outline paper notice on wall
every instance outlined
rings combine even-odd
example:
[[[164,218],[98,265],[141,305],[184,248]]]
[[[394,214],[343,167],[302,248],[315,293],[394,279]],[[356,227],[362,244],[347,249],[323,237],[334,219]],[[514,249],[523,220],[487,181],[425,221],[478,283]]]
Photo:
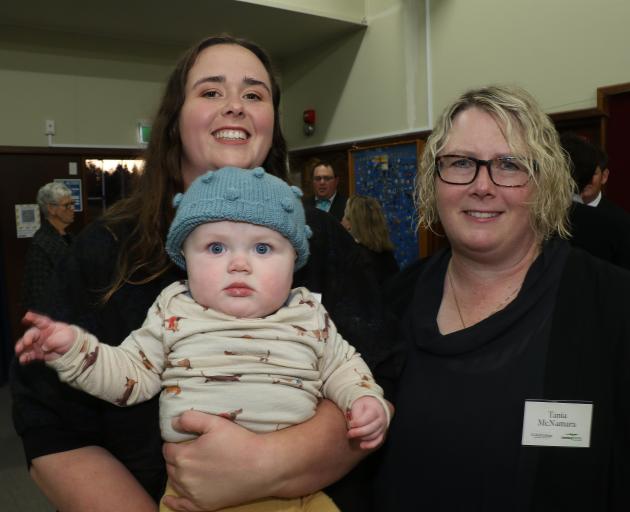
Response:
[[[40,212],[37,204],[16,204],[15,208],[16,224],[17,238],[26,238],[33,237],[34,233],[40,228]]]

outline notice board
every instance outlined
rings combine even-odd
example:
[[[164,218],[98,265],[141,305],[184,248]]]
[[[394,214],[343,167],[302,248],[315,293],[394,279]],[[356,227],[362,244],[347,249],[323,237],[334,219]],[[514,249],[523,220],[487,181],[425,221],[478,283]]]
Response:
[[[376,146],[352,149],[348,151],[350,182],[350,193],[374,197],[379,201],[385,213],[391,239],[395,247],[395,257],[401,268],[418,259],[422,251],[416,230],[416,216],[413,197],[414,183],[417,170],[418,158],[424,143],[420,139],[412,141],[395,143]]]

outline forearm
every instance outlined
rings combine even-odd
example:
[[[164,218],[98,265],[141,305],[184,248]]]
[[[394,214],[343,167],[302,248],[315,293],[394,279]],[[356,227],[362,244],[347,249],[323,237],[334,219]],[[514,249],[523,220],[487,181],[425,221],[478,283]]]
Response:
[[[267,495],[289,498],[300,496],[314,492],[328,486],[342,477],[370,452],[360,449],[357,444],[348,440],[346,421],[343,413],[330,401],[324,399],[318,407],[316,415],[305,423],[263,436],[265,449],[260,461],[264,466],[270,479],[268,483]]]
[[[134,351],[99,343],[95,337],[81,329],[74,327],[78,335],[71,349],[60,358],[49,363],[59,374],[61,380],[72,386],[111,403],[121,406],[131,405],[147,400],[159,392],[160,386],[159,376],[144,367],[140,358]]]
[[[375,381],[370,370],[357,352],[349,359],[344,359],[339,365],[330,375],[326,381],[323,388],[323,393],[325,397],[331,400],[343,411],[348,411],[359,398],[369,396],[374,398],[380,403],[387,418],[387,425],[391,421],[389,404],[385,401],[383,390]]]
[[[387,417],[387,425],[390,421],[390,412],[388,403],[384,399],[383,389],[376,383],[370,369],[360,355],[352,346],[337,333],[333,323],[330,327],[330,334],[323,356],[322,378],[324,382],[322,392],[325,397],[331,400],[343,411],[348,411],[356,400],[365,396],[371,396],[380,402]]]
[[[311,493],[325,487],[340,478],[359,462],[369,451],[360,449],[348,440],[344,415],[333,403],[326,400],[319,405],[315,416],[306,422],[273,433],[255,434],[222,418],[190,410],[174,420],[174,428],[181,431],[198,433],[200,438],[188,443],[164,443],[164,453],[170,482],[182,498],[167,498],[168,505],[174,510],[214,510],[272,496],[283,497],[296,497]]]

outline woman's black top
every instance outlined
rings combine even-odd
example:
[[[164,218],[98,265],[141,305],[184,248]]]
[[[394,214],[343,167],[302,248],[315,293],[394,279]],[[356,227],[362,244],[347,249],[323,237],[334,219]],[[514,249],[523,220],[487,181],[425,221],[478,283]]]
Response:
[[[630,274],[571,248],[564,242],[552,239],[529,270],[519,295],[504,309],[466,329],[446,335],[440,334],[436,324],[450,252],[445,250],[416,268],[411,296],[401,280],[398,307],[410,300],[402,325],[403,342],[399,351],[377,370],[377,376],[394,383],[395,414],[375,482],[374,511],[416,511],[627,510],[630,505],[630,324],[628,318]],[[521,446],[525,399],[592,401],[594,409],[590,448],[569,448]],[[410,272],[403,277],[409,282]]]

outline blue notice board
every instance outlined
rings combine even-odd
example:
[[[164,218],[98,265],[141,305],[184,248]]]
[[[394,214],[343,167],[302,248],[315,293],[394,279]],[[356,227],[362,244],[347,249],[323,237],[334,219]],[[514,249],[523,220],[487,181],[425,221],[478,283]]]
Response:
[[[414,182],[416,174],[419,150],[419,140],[376,147],[349,150],[350,188],[351,193],[374,197],[380,202],[387,220],[390,236],[395,248],[395,258],[402,268],[419,258],[419,245],[416,229],[416,217],[413,196]]]

